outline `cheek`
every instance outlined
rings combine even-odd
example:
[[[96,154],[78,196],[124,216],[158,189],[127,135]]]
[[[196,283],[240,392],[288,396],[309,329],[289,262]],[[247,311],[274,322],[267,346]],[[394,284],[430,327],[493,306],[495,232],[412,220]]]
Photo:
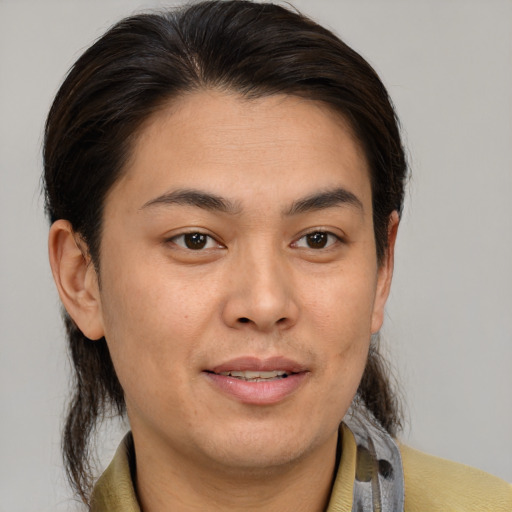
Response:
[[[162,258],[138,257],[128,254],[103,271],[106,279],[102,288],[102,305],[106,318],[107,327],[114,334],[119,331],[128,331],[128,338],[134,337],[129,333],[140,332],[155,333],[161,330],[167,330],[167,337],[171,332],[194,331],[196,320],[208,305],[208,292],[200,281],[194,282],[179,272],[170,272],[168,263]]]
[[[371,323],[375,300],[377,277],[375,269],[371,265],[361,268],[345,263],[322,278],[313,278],[312,282],[303,291],[303,310],[306,315],[310,316],[318,328],[325,332],[331,332],[335,338],[355,342],[371,335]]]
[[[342,410],[348,406],[358,387],[366,362],[371,336],[372,317],[376,286],[376,270],[370,265],[359,270],[345,265],[332,274],[330,278],[317,283],[314,294],[309,294],[309,300],[304,303],[306,313],[310,318],[313,336],[323,352],[323,371],[330,384],[328,393],[333,403],[339,403],[340,408],[334,410]]]
[[[170,276],[167,268],[157,264],[146,264],[142,261],[130,261],[126,256],[121,260],[117,260],[117,264],[104,269],[101,296],[106,340],[117,372],[123,387],[129,386],[132,380],[156,390],[160,381],[178,381],[184,365],[189,363],[200,338],[200,334],[211,315],[208,309],[209,304],[198,286],[182,283],[178,275]],[[153,379],[142,379],[143,375],[153,375]]]
[[[171,415],[173,410],[186,410],[192,414],[191,408],[185,409],[181,397],[188,396],[186,374],[199,338],[192,318],[197,313],[190,308],[193,301],[179,294],[177,286],[171,286],[168,281],[145,271],[140,266],[128,274],[113,272],[102,293],[104,301],[105,335],[116,373],[123,389],[130,420],[143,417],[150,423],[164,417]]]

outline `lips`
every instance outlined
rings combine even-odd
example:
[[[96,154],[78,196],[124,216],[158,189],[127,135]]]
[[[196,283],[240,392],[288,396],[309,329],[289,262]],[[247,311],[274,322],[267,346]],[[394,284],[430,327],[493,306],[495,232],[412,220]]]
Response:
[[[215,366],[209,371],[218,374],[235,371],[241,372],[248,371],[258,371],[262,372],[283,371],[288,374],[306,371],[306,367],[293,360],[279,356],[265,359],[261,359],[256,357],[249,356],[245,357],[236,358]]]
[[[290,374],[287,372],[282,370],[266,371],[236,371],[232,371],[224,372],[220,373],[220,375],[231,377],[247,381],[254,382],[262,382],[275,379],[287,378]]]
[[[281,357],[276,357],[262,360],[254,357],[244,357],[231,360],[204,371],[208,381],[215,390],[232,399],[245,404],[258,405],[272,405],[282,401],[297,391],[305,381],[309,371],[302,365],[292,360]]]

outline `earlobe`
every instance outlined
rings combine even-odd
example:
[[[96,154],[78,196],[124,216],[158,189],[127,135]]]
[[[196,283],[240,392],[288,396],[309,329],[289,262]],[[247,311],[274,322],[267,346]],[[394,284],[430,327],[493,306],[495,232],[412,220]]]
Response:
[[[378,278],[376,294],[372,318],[371,333],[374,334],[378,332],[382,326],[384,317],[384,311],[386,302],[389,295],[393,273],[394,265],[394,252],[399,222],[399,216],[397,211],[393,211],[389,218],[388,227],[388,242],[386,252],[378,270]]]
[[[104,336],[103,321],[101,313],[101,305],[97,275],[85,245],[73,230],[71,224],[65,220],[57,220],[51,227],[49,235],[49,256],[52,273],[62,302],[67,311],[84,335],[90,339],[95,340]]]

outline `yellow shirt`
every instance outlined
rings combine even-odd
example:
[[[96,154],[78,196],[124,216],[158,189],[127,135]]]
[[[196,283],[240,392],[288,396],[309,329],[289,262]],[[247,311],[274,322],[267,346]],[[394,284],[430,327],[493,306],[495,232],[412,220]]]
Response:
[[[400,444],[400,450],[403,462],[405,486],[405,512],[512,512],[512,485],[496,477],[476,469],[425,454]],[[134,460],[132,436],[127,435],[118,449],[111,463],[98,481],[93,491],[91,512],[141,512],[137,500],[131,475],[130,463]],[[352,512],[352,487],[355,477],[357,447],[352,433],[343,424],[342,453],[328,507],[326,512]]]

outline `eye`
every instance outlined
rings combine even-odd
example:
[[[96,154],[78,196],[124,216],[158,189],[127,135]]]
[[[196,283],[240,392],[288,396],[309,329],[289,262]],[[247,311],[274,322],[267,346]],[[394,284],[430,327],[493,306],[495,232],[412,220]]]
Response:
[[[221,245],[212,237],[204,233],[198,232],[192,232],[188,233],[185,233],[171,238],[170,241],[182,248],[195,251],[200,251],[204,249],[208,249],[221,247]]]
[[[297,247],[311,249],[326,249],[340,241],[340,238],[332,233],[324,231],[314,231],[303,236],[291,245]]]

